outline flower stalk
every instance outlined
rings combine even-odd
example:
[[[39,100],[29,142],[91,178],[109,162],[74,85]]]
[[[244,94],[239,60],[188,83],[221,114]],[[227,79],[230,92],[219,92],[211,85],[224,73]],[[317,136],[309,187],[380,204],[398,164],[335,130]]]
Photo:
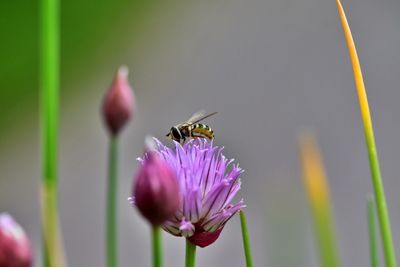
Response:
[[[253,261],[251,251],[249,234],[247,225],[245,213],[242,209],[239,213],[240,213],[240,219],[241,223],[242,235],[244,251],[246,262],[246,266],[248,267],[252,267],[253,265]]]
[[[162,239],[161,228],[158,226],[153,226],[152,231],[152,235],[153,241],[152,245],[153,253],[153,267],[161,267],[163,266]]]
[[[120,133],[132,116],[134,108],[134,95],[128,81],[128,68],[125,66],[121,66],[118,70],[113,81],[104,96],[102,107],[102,115],[104,123],[109,134],[108,171],[107,199],[106,208],[106,259],[107,267],[118,267],[118,245],[117,204],[118,182],[117,170],[118,156],[118,138]]]
[[[58,180],[57,176],[58,168],[58,101],[59,79],[59,0],[41,0],[40,7],[40,88],[41,93],[40,100],[41,112],[42,170],[41,200],[42,204],[43,258],[44,266],[57,267],[61,267],[65,265],[64,255],[59,227],[58,210]]]
[[[361,114],[364,127],[364,131],[369,160],[372,182],[374,190],[378,217],[386,265],[388,267],[397,267],[395,252],[393,242],[389,216],[387,207],[385,194],[381,176],[379,161],[375,141],[371,116],[366,92],[359,60],[357,53],[356,48],[346,16],[342,6],[339,0],[336,0],[338,10],[344,33],[345,38],[349,52],[350,57],[353,70],[356,88],[358,95]]]
[[[176,175],[165,161],[153,148],[154,144],[153,139],[149,138],[146,141],[146,147],[145,158],[142,162],[135,176],[132,191],[132,199],[135,206],[152,227],[152,241],[153,263],[153,267],[163,267],[163,254],[161,234],[161,229],[160,225],[173,215],[180,205],[179,192],[179,186]]]
[[[186,250],[185,267],[195,267],[195,263],[196,249],[196,245],[192,244],[189,239],[186,239]]]
[[[110,137],[108,171],[107,201],[106,224],[106,228],[107,264],[108,267],[118,267],[118,257],[117,253],[118,249],[117,238],[117,160],[118,146],[117,137],[114,136]]]
[[[378,247],[376,235],[376,229],[375,216],[376,218],[375,207],[373,197],[369,197],[367,201],[367,207],[368,217],[367,215],[368,221],[369,236],[370,248],[370,253],[371,267],[379,267],[378,252]]]

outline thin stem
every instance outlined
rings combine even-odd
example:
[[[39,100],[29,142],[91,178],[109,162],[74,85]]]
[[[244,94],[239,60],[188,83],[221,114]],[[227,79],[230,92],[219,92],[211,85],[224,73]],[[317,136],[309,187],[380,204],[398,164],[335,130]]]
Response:
[[[192,244],[187,238],[186,241],[186,252],[185,267],[195,267],[195,263],[196,249],[196,245]]]
[[[153,226],[152,233],[153,241],[152,245],[153,253],[153,267],[162,267],[163,265],[163,260],[162,245],[161,232],[161,228],[158,226]]]
[[[58,166],[57,162],[58,146],[58,113],[59,109],[58,105],[59,75],[59,31],[58,27],[59,19],[59,4],[57,0],[41,0],[41,7],[41,65],[40,79],[41,93],[41,110],[43,162],[43,182],[49,183],[57,185],[57,172]]]
[[[359,60],[355,45],[347,19],[342,6],[339,0],[336,0],[337,5],[350,57],[353,69],[356,87],[359,99],[360,110],[363,123],[371,173],[372,182],[374,190],[378,217],[386,265],[388,267],[397,267],[395,252],[393,242],[389,216],[387,207],[385,194],[381,176],[378,156],[375,141],[370,111]]]
[[[117,154],[118,148],[117,141],[117,137],[113,136],[110,139],[108,165],[108,175],[107,198],[107,206],[106,221],[107,225],[106,232],[107,263],[107,267],[117,267],[118,265],[117,245],[118,241],[117,236],[118,236],[117,229]]]
[[[376,229],[375,216],[376,218],[375,210],[374,201],[372,197],[368,198],[368,225],[369,231],[370,251],[371,263],[371,267],[377,267],[379,266],[378,253],[378,248],[376,234]]]
[[[59,231],[58,207],[57,194],[57,188],[51,184],[45,184],[42,188],[41,196],[42,202],[42,218],[43,240],[44,238],[43,247],[43,262],[44,266],[55,267],[61,267],[66,266],[66,262],[63,248],[62,243],[61,235]]]
[[[248,230],[245,213],[244,212],[242,209],[240,212],[240,217],[242,233],[243,244],[245,257],[246,259],[246,266],[248,267],[252,267],[253,265],[253,261],[251,252],[250,241]]]
[[[41,189],[43,240],[43,262],[45,266],[56,267],[64,266],[65,262],[64,255],[59,228],[58,213],[58,202],[57,198],[58,192],[58,181],[57,177],[58,167],[58,120],[59,62],[59,0],[41,0],[40,5],[40,82],[41,127],[42,155],[42,184]]]

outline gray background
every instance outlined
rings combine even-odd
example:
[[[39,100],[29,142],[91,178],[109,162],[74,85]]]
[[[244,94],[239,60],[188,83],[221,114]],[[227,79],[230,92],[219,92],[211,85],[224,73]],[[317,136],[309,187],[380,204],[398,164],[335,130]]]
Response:
[[[61,99],[60,196],[61,219],[70,266],[103,266],[104,199],[107,140],[99,114],[101,98],[119,64],[127,64],[132,72],[130,77],[137,99],[137,111],[133,121],[124,132],[120,141],[120,183],[119,206],[121,266],[150,266],[149,228],[127,201],[137,164],[135,158],[141,154],[145,135],[150,134],[162,138],[170,126],[185,119],[200,108],[220,113],[207,121],[216,132],[216,144],[225,147],[225,154],[236,159],[246,171],[242,177],[243,187],[239,195],[245,199],[256,266],[317,266],[312,228],[299,170],[296,139],[300,130],[310,128],[317,134],[327,170],[336,219],[337,232],[343,266],[369,266],[369,259],[366,214],[366,197],[372,190],[362,127],[350,64],[334,0],[286,0],[274,1],[252,0],[201,1],[166,1],[155,4],[140,25],[130,25],[127,18],[122,26],[127,34],[141,38],[127,38],[126,43],[105,62],[99,62],[89,76],[84,73],[78,82],[71,83],[63,82],[63,95],[72,87],[80,89],[75,96]],[[347,0],[343,2],[356,42],[364,74],[374,121],[375,131],[394,234],[395,246],[399,246],[399,191],[400,125],[397,118],[400,111],[398,81],[400,65],[400,2],[395,0]],[[31,114],[17,120],[9,129],[2,129],[0,144],[0,210],[11,212],[26,229],[35,246],[36,260],[35,266],[39,266],[40,245],[38,192],[40,172],[37,109],[33,106]],[[198,250],[198,266],[245,266],[242,253],[239,219],[234,217],[214,246]],[[184,240],[165,235],[165,255],[167,267],[183,266]]]

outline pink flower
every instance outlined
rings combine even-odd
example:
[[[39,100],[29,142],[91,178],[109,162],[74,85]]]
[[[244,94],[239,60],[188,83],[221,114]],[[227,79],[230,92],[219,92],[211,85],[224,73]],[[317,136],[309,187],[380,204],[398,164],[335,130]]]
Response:
[[[134,97],[133,92],[129,84],[128,79],[128,70],[126,66],[121,66],[118,71],[111,85],[104,98],[103,102],[102,111],[105,124],[111,135],[117,135],[126,124],[129,120],[134,110]]]
[[[0,216],[0,267],[31,267],[32,255],[30,243],[24,231],[19,224],[15,222],[13,218],[7,213],[1,213]]]
[[[179,184],[180,205],[175,214],[162,224],[163,229],[172,234],[178,236],[183,236],[190,240],[193,244],[202,247],[206,247],[216,241],[225,225],[244,205],[242,200],[235,204],[230,204],[240,188],[240,182],[239,177],[243,170],[237,165],[230,165],[233,161],[225,158],[222,153],[222,148],[215,147],[212,141],[199,138],[200,139],[191,140],[183,145],[174,141],[175,149],[170,149],[157,140],[158,152],[172,170],[176,174]]]
[[[176,175],[170,168],[158,152],[151,151],[146,153],[146,156],[142,162],[134,181],[133,196],[136,206],[144,217],[153,225],[161,225],[175,213],[179,206],[179,187]]]

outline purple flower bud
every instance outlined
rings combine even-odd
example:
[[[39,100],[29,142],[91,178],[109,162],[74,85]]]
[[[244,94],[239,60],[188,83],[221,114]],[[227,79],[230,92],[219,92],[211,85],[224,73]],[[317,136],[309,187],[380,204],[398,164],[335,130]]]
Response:
[[[7,213],[1,213],[0,216],[0,267],[27,267],[31,266],[32,256],[30,243],[24,231],[19,224],[15,222],[13,218]]]
[[[102,111],[104,120],[107,127],[109,131],[112,135],[117,135],[120,131],[123,128],[130,118],[134,108],[134,97],[133,92],[129,84],[128,79],[128,70],[126,66],[121,66],[118,71],[111,85],[104,98],[103,102]]]
[[[154,151],[147,152],[135,178],[133,193],[135,201],[135,204],[143,216],[153,225],[160,225],[172,216],[178,209],[180,202],[178,181],[175,174],[161,157]]]

